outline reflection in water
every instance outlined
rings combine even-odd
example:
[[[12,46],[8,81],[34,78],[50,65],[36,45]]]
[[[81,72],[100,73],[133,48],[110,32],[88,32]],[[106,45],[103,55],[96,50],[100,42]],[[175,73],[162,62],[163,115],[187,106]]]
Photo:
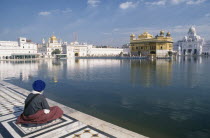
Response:
[[[0,61],[0,79],[5,80],[24,88],[31,90],[31,85],[34,80],[38,79],[42,79],[46,81],[47,85],[45,92],[46,96],[52,99],[89,114],[93,115],[102,119],[151,137],[164,138],[172,137],[176,138],[195,137],[210,137],[210,132],[205,130],[210,130],[210,95],[209,91],[210,87],[210,74],[209,70],[210,66],[210,61],[208,58],[194,57],[178,57],[172,60],[125,60],[103,59],[85,59],[53,60],[23,61],[19,62],[15,61]]]
[[[95,59],[91,60],[81,59],[76,59],[74,60],[68,60],[66,61],[67,67],[67,77],[69,78],[73,78],[76,80],[91,80],[107,78],[106,77],[108,74],[103,73],[106,72],[104,71],[111,69],[109,68],[114,68],[119,67],[121,63],[120,60],[105,60]],[[100,74],[95,74],[95,72],[97,72]],[[113,74],[113,76],[115,75],[117,74]]]
[[[203,79],[201,75],[202,74],[206,71],[202,70],[206,68],[203,67],[205,63],[202,63],[202,57],[184,57],[182,58],[178,58],[178,68],[176,68],[177,75],[176,73],[176,75],[181,77],[179,78],[182,78],[178,81],[186,82],[188,87],[192,88],[197,87],[199,86],[202,81],[204,81],[204,77]],[[180,70],[183,73],[179,73]],[[179,75],[181,75],[183,76],[181,76]]]
[[[143,86],[148,87],[149,87],[155,84],[155,83],[160,86],[166,86],[170,85],[172,77],[172,61],[170,60],[134,60],[132,61],[131,62],[131,82],[135,84],[136,83],[138,83]]]
[[[0,61],[0,80],[5,80],[13,78],[19,79],[21,81],[27,81],[34,76],[36,76],[38,72],[38,65],[39,63],[35,61]]]

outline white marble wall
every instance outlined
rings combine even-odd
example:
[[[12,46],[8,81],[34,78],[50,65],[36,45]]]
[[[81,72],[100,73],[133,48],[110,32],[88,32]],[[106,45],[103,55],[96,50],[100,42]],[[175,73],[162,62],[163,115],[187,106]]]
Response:
[[[18,41],[0,41],[0,59],[5,59],[6,57],[8,58],[14,54],[36,54],[37,52],[37,44],[32,42],[26,42],[26,38],[19,38]]]
[[[64,52],[65,55],[66,53],[68,58],[77,56],[75,55],[76,53],[79,55],[76,55],[82,57],[89,56],[116,56],[120,55],[121,52],[123,52],[123,49],[115,48],[93,48],[93,45],[83,44],[79,44],[78,42],[74,42],[69,45],[64,45],[64,50],[65,54]]]

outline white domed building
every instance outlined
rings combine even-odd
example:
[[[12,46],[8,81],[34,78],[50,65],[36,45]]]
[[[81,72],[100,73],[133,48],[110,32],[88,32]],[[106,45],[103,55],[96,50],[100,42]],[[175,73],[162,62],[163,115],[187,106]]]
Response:
[[[52,52],[56,50],[59,50],[61,54],[63,51],[62,42],[60,38],[59,41],[55,35],[52,35],[48,40],[48,41],[47,43],[44,38],[42,41],[42,43],[38,48],[38,53],[39,53],[44,57],[51,58],[53,57]]]
[[[202,55],[204,42],[204,39],[200,37],[200,36],[196,34],[196,30],[195,27],[190,27],[189,31],[188,32],[188,36],[184,36],[184,38],[182,40],[178,41],[177,45],[178,47],[178,55]]]

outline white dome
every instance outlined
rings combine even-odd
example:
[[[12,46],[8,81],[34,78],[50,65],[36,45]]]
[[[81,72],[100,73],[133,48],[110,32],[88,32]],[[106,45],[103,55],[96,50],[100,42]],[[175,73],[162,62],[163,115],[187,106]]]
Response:
[[[196,30],[195,27],[192,26],[192,28],[191,26],[188,32],[188,34],[196,34]]]
[[[183,40],[186,41],[187,41],[187,36],[184,36]]]

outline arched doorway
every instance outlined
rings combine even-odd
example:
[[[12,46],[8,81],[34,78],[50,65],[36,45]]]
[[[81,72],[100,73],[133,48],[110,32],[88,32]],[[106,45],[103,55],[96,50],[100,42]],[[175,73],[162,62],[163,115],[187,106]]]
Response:
[[[184,55],[186,55],[186,49],[184,49],[183,52]]]
[[[75,56],[79,56],[79,53],[75,53]]]
[[[156,52],[155,51],[151,51],[150,54],[156,54]]]
[[[194,49],[194,50],[193,54],[196,55],[197,55],[197,49]]]
[[[187,53],[190,55],[192,55],[192,49],[188,49]]]

